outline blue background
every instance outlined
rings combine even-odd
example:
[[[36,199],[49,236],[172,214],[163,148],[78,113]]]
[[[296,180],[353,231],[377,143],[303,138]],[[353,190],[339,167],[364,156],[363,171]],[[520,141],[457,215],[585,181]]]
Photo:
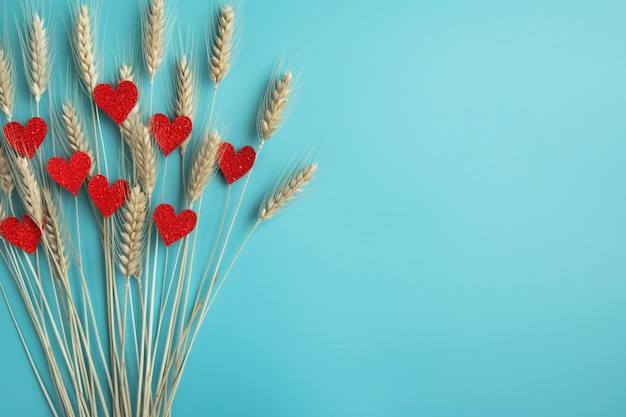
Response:
[[[217,112],[229,127],[229,139],[238,146],[254,143],[250,127],[269,73],[280,53],[301,49],[298,67],[303,75],[297,104],[282,132],[266,146],[246,204],[254,206],[272,178],[292,156],[306,151],[312,143],[321,146],[323,170],[306,199],[259,230],[224,288],[199,337],[173,410],[176,416],[381,416],[625,416],[626,404],[626,3],[622,1],[478,0],[312,1],[250,0],[242,6],[243,26],[238,58],[218,94]],[[0,411],[7,416],[45,415],[47,410],[5,308],[0,308]],[[116,58],[116,44],[131,44],[124,32],[136,33],[139,13],[135,2],[107,0],[102,7],[103,54]],[[211,6],[206,2],[178,0],[177,15],[201,37]],[[58,46],[57,61],[66,64],[65,4],[51,6]],[[19,6],[6,2],[11,29]],[[112,62],[106,76],[113,80]]]

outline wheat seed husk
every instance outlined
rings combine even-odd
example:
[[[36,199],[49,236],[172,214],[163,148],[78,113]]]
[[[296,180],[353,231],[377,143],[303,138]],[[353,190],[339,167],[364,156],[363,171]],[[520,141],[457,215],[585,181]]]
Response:
[[[0,47],[0,109],[5,115],[7,119],[11,120],[14,108],[15,86],[14,80],[13,61],[9,50],[1,46]]]
[[[94,160],[95,162],[94,155],[88,140],[87,141],[84,127],[79,118],[76,110],[69,99],[62,105],[62,113],[61,115],[63,127],[70,149],[74,152],[82,152],[88,155],[92,161],[91,168],[92,173],[95,167]]]
[[[207,186],[211,179],[216,167],[217,157],[221,142],[221,138],[216,130],[206,135],[196,154],[195,158],[192,164],[189,181],[188,197],[191,204],[198,200]]]
[[[10,198],[15,187],[14,179],[12,174],[8,157],[3,147],[0,145],[0,187],[6,194]]]
[[[89,13],[89,9],[86,5],[82,5],[78,13],[72,40],[74,57],[78,70],[79,75],[89,92],[92,94],[98,84],[98,71],[95,52],[94,41],[94,36]]]
[[[217,20],[217,24],[213,34],[213,39],[210,50],[209,61],[210,77],[216,87],[226,76],[230,68],[233,48],[233,39],[235,19],[235,12],[231,6],[223,6],[220,10]]]
[[[43,209],[41,192],[31,165],[29,159],[18,156],[15,160],[15,165],[18,175],[18,190],[26,212],[40,228],[43,226],[43,220],[44,216]]]
[[[259,211],[259,222],[263,222],[270,219],[280,212],[289,201],[293,200],[312,179],[318,167],[317,162],[304,167],[293,174],[279,187],[267,195]]]
[[[142,251],[144,246],[145,236],[145,231],[148,207],[148,200],[146,194],[142,191],[140,186],[137,185],[132,189],[128,200],[122,211],[121,240],[119,243],[119,267],[123,275],[127,278],[133,276],[139,279],[142,271]]]
[[[46,247],[49,256],[54,266],[53,271],[55,278],[61,281],[67,282],[68,278],[69,264],[69,256],[67,255],[66,248],[60,226],[58,211],[51,194],[48,189],[42,189],[43,200],[45,207],[45,223],[43,231],[44,246]]]
[[[290,86],[293,80],[293,76],[291,72],[285,72],[281,78],[271,80],[266,93],[259,109],[257,121],[257,130],[261,142],[268,140],[274,136],[285,120],[289,96],[292,90]]]
[[[145,64],[149,77],[153,80],[160,65],[163,60],[164,52],[165,18],[165,4],[164,0],[152,0],[149,5],[142,22],[142,44]]]

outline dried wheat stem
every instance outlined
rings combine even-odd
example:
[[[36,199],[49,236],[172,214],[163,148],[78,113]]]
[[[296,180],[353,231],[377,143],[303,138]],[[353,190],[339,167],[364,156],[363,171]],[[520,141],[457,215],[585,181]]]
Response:
[[[134,75],[132,66],[131,66],[124,64],[120,67],[118,77],[119,75],[119,82],[128,81],[133,81]]]
[[[29,160],[27,158],[17,157],[15,160],[15,165],[19,175],[18,189],[25,209],[32,219],[39,227],[43,227],[43,209],[41,192],[31,165]]]
[[[281,126],[285,119],[288,100],[291,90],[290,85],[293,80],[293,76],[291,72],[286,72],[283,77],[272,81],[270,83],[260,107],[257,119],[257,128],[258,134],[262,142],[271,138]]]
[[[263,204],[260,208],[258,218],[259,222],[266,221],[275,216],[288,202],[292,200],[301,192],[303,187],[311,181],[318,166],[315,162],[303,168],[292,175],[278,188],[269,193],[264,200]]]
[[[230,6],[225,6],[220,9],[216,28],[213,34],[213,39],[209,56],[209,66],[211,79],[216,87],[225,77],[230,69],[230,63],[232,56],[235,15],[233,8]]]
[[[188,196],[190,204],[192,204],[199,199],[210,180],[215,170],[218,151],[221,142],[221,138],[217,131],[213,131],[205,136],[204,140],[199,149],[192,164],[189,181]]]
[[[60,227],[59,217],[57,208],[48,189],[42,189],[43,199],[45,207],[45,223],[43,236],[45,246],[52,261],[54,266],[53,271],[55,278],[64,282],[68,282],[69,260]]]
[[[157,169],[156,171],[157,157],[156,149],[150,134],[149,128],[142,122],[138,107],[135,107],[121,127],[122,136],[130,148],[138,178],[140,185],[150,199],[156,185]]]
[[[62,105],[62,123],[68,142],[70,149],[74,152],[83,152],[90,156],[92,163],[92,172],[95,167],[95,161],[93,152],[85,134],[84,127],[79,118],[76,110],[69,99]]]
[[[142,42],[145,64],[149,77],[153,80],[158,69],[163,59],[164,53],[165,14],[165,7],[164,0],[152,0],[144,17],[142,27]]]
[[[139,186],[135,186],[131,191],[128,201],[125,206],[122,213],[122,226],[119,259],[119,266],[122,273],[127,278],[133,276],[140,279],[142,270],[142,250],[144,245],[145,233],[148,205],[148,201],[146,195]]]
[[[11,172],[9,161],[4,149],[1,145],[0,147],[0,188],[10,197],[15,187],[15,184],[13,176]]]
[[[0,46],[0,109],[10,121],[13,113],[15,92],[13,74],[14,74],[13,67],[13,61],[9,51]]]
[[[78,13],[76,24],[74,28],[73,45],[74,56],[80,77],[88,89],[91,94],[98,84],[98,72],[94,50],[94,36],[89,14],[89,10],[86,5],[82,5]]]
[[[50,71],[49,40],[47,30],[44,24],[44,20],[36,13],[34,13],[32,19],[27,28],[26,41],[26,46],[27,50],[25,56],[26,75],[29,87],[37,102],[39,102],[48,85],[50,76]]]

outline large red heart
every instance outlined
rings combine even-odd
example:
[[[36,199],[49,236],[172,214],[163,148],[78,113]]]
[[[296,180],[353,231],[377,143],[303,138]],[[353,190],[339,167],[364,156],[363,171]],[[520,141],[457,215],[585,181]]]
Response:
[[[244,146],[239,152],[235,153],[234,147],[229,143],[225,142],[220,145],[219,155],[219,166],[227,182],[231,184],[245,175],[254,165],[256,154],[255,150],[250,146]]]
[[[185,116],[176,117],[172,123],[167,116],[163,114],[155,114],[150,121],[150,126],[152,134],[165,156],[169,155],[173,151],[188,138],[192,130],[192,123],[191,119]]]
[[[15,246],[20,248],[29,253],[34,254],[40,241],[42,234],[40,229],[37,225],[28,215],[24,215],[22,221],[15,217],[10,217],[4,220],[0,224],[0,232],[7,241]]]
[[[109,217],[123,206],[129,194],[129,185],[127,181],[121,179],[116,181],[110,186],[107,178],[102,175],[96,175],[88,182],[88,193],[96,206],[105,218]]]
[[[180,214],[176,215],[174,208],[168,204],[161,204],[154,210],[154,221],[160,235],[166,246],[169,246],[173,243],[181,239],[193,231],[197,222],[197,216],[195,212],[191,210],[183,210]]]
[[[24,128],[19,122],[11,122],[5,125],[3,129],[4,134],[9,144],[16,150],[20,157],[28,156],[31,160],[42,143],[47,133],[48,127],[46,122],[40,118],[36,117],[29,120]]]
[[[121,81],[115,90],[110,84],[101,84],[96,87],[93,94],[96,104],[120,126],[125,121],[128,115],[135,106],[138,99],[138,91],[136,85],[130,81]]]
[[[51,178],[61,186],[72,193],[76,197],[79,190],[85,180],[90,173],[92,161],[89,155],[83,152],[75,152],[70,158],[68,163],[62,157],[54,157],[49,160],[46,167]]]

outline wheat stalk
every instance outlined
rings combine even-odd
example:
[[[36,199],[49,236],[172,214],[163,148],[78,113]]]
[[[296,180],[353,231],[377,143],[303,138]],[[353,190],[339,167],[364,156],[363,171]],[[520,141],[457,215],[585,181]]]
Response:
[[[15,160],[15,165],[19,176],[18,187],[23,204],[27,213],[40,228],[42,227],[44,218],[43,213],[42,198],[40,188],[38,184],[30,162],[27,158],[17,157]]]
[[[93,30],[90,19],[88,6],[82,5],[78,13],[76,24],[74,30],[72,42],[75,61],[79,71],[79,75],[91,94],[98,84],[98,72],[94,50],[94,41]]]
[[[290,85],[293,80],[293,76],[291,72],[287,72],[280,78],[270,81],[266,93],[259,109],[257,120],[257,131],[262,143],[271,138],[281,126],[286,116],[288,100],[291,90]]]
[[[220,9],[216,28],[213,34],[213,41],[210,49],[209,60],[210,77],[216,87],[225,77],[230,69],[230,63],[232,56],[234,27],[235,19],[235,12],[231,6],[225,6]]]
[[[0,188],[10,197],[15,187],[15,183],[12,175],[8,158],[3,147],[0,145]]]
[[[304,167],[293,174],[279,187],[268,194],[260,208],[258,217],[259,222],[266,221],[275,216],[289,201],[293,200],[312,179],[318,167],[317,162]]]
[[[70,149],[74,152],[82,152],[87,154],[90,158],[92,162],[91,172],[95,168],[94,161],[95,161],[92,149],[86,137],[83,126],[79,118],[76,110],[69,99],[62,105],[62,123]]]
[[[29,87],[37,102],[39,102],[48,85],[50,76],[50,67],[49,44],[48,34],[44,24],[44,20],[35,12],[27,30],[27,56],[25,61],[26,67],[26,75]]]
[[[0,46],[0,109],[5,115],[7,119],[11,120],[13,112],[15,92],[13,74],[14,74],[13,67],[13,61],[9,50]]]
[[[152,82],[163,59],[164,53],[165,17],[165,4],[164,0],[152,0],[144,17],[142,23],[142,42],[145,65]]]
[[[43,237],[45,246],[53,262],[54,266],[53,272],[58,280],[65,282],[68,280],[69,260],[63,238],[60,229],[59,217],[57,208],[53,201],[52,196],[49,190],[44,188],[42,191],[45,209],[45,221]]]
[[[147,217],[148,201],[146,195],[139,186],[135,186],[131,191],[129,198],[122,212],[122,226],[119,259],[119,266],[122,273],[126,278],[133,276],[139,279],[142,271],[142,250],[144,245],[146,221]]]
[[[192,204],[199,199],[210,180],[215,170],[217,157],[221,141],[221,137],[216,131],[209,133],[208,132],[198,150],[195,158],[192,164],[189,181],[188,196],[190,204]]]

